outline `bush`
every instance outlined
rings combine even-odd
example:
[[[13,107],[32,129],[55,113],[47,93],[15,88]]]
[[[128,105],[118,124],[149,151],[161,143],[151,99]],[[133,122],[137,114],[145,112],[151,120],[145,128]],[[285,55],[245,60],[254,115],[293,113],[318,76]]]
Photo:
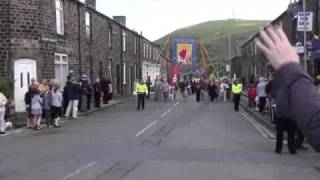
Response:
[[[1,80],[0,78],[0,92],[1,92],[8,98],[13,98],[13,86],[12,82],[4,80]]]

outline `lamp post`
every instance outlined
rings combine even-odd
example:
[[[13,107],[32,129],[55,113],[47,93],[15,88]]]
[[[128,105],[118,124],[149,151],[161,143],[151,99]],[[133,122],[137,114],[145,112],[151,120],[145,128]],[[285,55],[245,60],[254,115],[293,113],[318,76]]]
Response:
[[[306,27],[307,29],[306,24],[306,0],[303,0],[303,6],[304,22],[304,67],[307,71],[308,67],[307,69],[307,34],[306,29],[307,31]]]

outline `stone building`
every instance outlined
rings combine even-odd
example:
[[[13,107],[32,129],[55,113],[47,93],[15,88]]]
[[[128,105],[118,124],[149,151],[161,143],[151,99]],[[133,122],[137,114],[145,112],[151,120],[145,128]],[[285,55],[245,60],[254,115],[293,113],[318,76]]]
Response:
[[[262,76],[267,78],[271,78],[274,71],[268,61],[264,56],[257,48],[253,40],[259,35],[257,33],[241,46],[241,51],[240,66],[234,67],[235,68],[240,68],[239,70],[243,79],[247,81],[251,80],[255,80]],[[298,43],[303,43],[303,32],[297,32],[297,22],[296,11],[301,11],[302,7],[302,1],[297,1],[293,3],[298,10],[292,10],[290,7],[277,18],[270,23],[273,24],[281,24],[290,42],[294,45]],[[307,32],[307,40],[310,41],[313,34],[319,34],[319,12],[320,8],[318,0],[311,0],[307,2],[306,6],[308,11],[314,12],[313,24],[314,24],[313,32]],[[308,71],[311,76],[319,74],[320,67],[319,60],[314,56],[312,52],[309,52],[308,63],[307,61]],[[301,63],[303,66],[303,54],[300,54],[301,58]]]
[[[93,80],[98,77],[103,78],[111,78],[115,95],[129,95],[133,92],[134,82],[143,75],[141,66],[144,61],[155,62],[159,55],[159,47],[140,34],[126,27],[126,19],[123,15],[112,18],[106,16],[96,10],[96,0],[0,0],[0,79],[5,80],[10,80],[14,85],[14,95],[17,112],[24,111],[24,104],[23,99],[31,78],[42,79],[58,79],[62,86],[65,85],[67,74],[73,70],[77,78],[85,74]]]

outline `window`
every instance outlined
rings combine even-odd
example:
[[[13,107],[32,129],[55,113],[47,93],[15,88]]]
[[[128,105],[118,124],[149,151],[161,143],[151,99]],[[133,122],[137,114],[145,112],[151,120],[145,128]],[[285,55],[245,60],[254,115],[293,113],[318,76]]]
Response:
[[[122,47],[124,53],[125,51],[126,53],[126,32],[123,32],[122,34],[122,38],[123,46],[122,44],[123,49]]]
[[[134,41],[134,54],[137,54],[137,38],[135,36]]]
[[[85,0],[79,0],[80,2],[85,3]]]
[[[108,29],[108,46],[109,48],[112,47],[112,29],[110,26]]]
[[[86,38],[89,40],[91,40],[91,16],[89,12],[86,12],[85,15],[85,20],[86,34]]]
[[[55,71],[55,80],[56,78],[59,82],[60,88],[61,88],[66,84],[68,73],[68,56],[65,54],[63,54],[55,53],[54,57]]]
[[[123,63],[123,84],[126,85],[126,63]]]
[[[143,47],[143,52],[145,58],[146,56],[146,44],[144,42]]]
[[[112,61],[113,60],[109,59],[108,68],[108,75],[110,78],[111,80],[112,78]]]
[[[57,33],[63,35],[64,33],[64,24],[63,9],[63,5],[62,0],[56,0],[56,27]]]
[[[146,58],[150,57],[149,56],[148,51],[149,53],[149,48],[147,43],[146,45]]]

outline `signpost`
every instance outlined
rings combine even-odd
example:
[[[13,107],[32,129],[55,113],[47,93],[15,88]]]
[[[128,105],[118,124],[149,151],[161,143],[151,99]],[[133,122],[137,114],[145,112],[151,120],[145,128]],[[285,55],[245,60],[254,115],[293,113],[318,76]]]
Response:
[[[297,31],[304,32],[304,30],[308,32],[312,31],[313,27],[313,12],[308,12],[302,13],[304,12],[298,12],[298,16]]]

